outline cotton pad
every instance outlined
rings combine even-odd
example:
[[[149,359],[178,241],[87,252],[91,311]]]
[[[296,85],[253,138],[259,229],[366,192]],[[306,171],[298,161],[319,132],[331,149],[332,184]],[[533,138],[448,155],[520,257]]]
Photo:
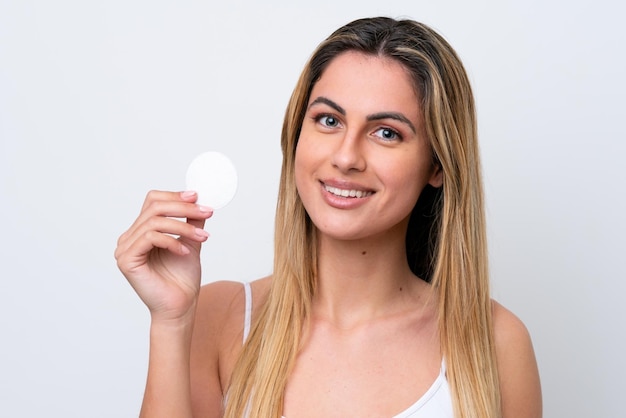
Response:
[[[186,190],[196,191],[198,195],[197,204],[217,209],[224,207],[231,201],[236,192],[238,179],[236,170],[230,159],[220,152],[206,152],[197,156],[190,164],[187,170],[186,177]]]

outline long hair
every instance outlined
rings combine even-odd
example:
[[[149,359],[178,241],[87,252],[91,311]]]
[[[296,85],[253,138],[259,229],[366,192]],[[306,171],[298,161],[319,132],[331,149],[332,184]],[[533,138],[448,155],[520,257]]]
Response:
[[[500,394],[496,363],[488,281],[486,237],[475,109],[471,87],[462,63],[453,49],[442,37],[426,25],[413,21],[380,17],[356,20],[339,29],[319,45],[302,72],[287,107],[281,138],[283,161],[276,215],[274,269],[270,291],[232,374],[226,404],[225,417],[240,418],[247,413],[249,417],[277,418],[281,416],[287,380],[299,351],[316,289],[317,245],[315,230],[297,193],[294,176],[295,150],[312,88],[335,57],[344,52],[351,51],[394,59],[408,70],[422,109],[433,160],[443,171],[443,187],[436,189],[426,186],[411,214],[406,240],[409,265],[415,274],[432,284],[438,301],[438,324],[441,348],[446,362],[456,418],[498,418],[500,414]]]

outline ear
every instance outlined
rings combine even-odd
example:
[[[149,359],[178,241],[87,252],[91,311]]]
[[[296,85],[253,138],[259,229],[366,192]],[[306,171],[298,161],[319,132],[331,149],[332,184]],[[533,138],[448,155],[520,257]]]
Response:
[[[434,168],[428,183],[429,184],[433,187],[438,188],[442,186],[443,182],[443,171],[440,165],[439,164],[435,164]]]

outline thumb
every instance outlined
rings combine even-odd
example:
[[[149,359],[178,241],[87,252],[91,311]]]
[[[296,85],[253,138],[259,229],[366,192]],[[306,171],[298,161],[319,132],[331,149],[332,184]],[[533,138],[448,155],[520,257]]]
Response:
[[[201,248],[202,242],[206,241],[206,238],[201,241],[194,240],[183,237],[181,237],[180,240],[183,244],[194,251],[199,252]],[[188,218],[187,223],[199,229],[203,230],[205,225],[206,219],[192,219]],[[207,237],[208,239],[208,232]]]
[[[187,218],[187,223],[201,229],[203,229],[206,221],[206,219],[193,219]]]

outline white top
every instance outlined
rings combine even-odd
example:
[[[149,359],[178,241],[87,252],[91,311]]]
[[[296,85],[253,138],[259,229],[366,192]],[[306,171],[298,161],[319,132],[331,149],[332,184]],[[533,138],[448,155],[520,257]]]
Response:
[[[244,344],[249,334],[251,325],[252,305],[252,298],[251,287],[249,283],[245,281],[244,285],[245,301],[244,320],[243,339]]]
[[[453,418],[453,409],[449,386],[446,376],[446,370],[445,361],[442,360],[442,364],[439,375],[429,389],[412,405],[404,411],[392,418]],[[251,321],[252,303],[252,297],[250,283],[244,283],[245,301],[244,326],[243,339],[244,343],[249,335]]]

